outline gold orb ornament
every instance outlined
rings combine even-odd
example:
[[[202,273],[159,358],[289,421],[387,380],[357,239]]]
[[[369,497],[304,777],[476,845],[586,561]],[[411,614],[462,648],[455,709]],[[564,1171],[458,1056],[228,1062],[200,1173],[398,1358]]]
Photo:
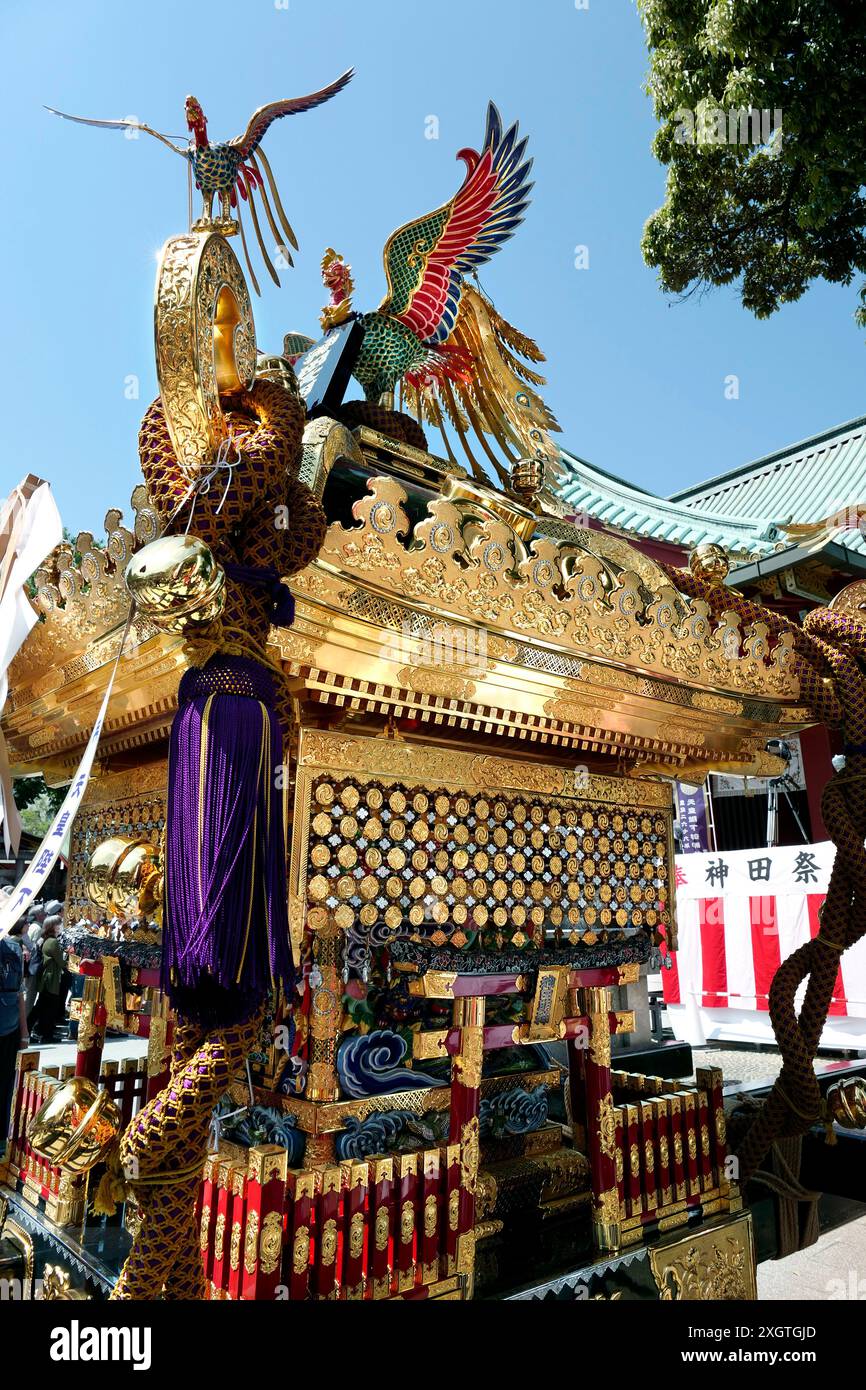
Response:
[[[110,837],[96,846],[85,867],[85,888],[89,901],[108,915],[127,920],[135,917],[156,915],[161,899],[161,875],[158,849],[147,839],[119,835]]]
[[[28,1128],[28,1137],[36,1154],[53,1166],[61,1167],[74,1174],[86,1173],[105,1159],[118,1140],[123,1126],[121,1113],[107,1091],[99,1088],[88,1078],[77,1076],[71,1078],[53,1094],[37,1113]]]
[[[225,574],[204,542],[192,535],[163,536],[141,549],[130,560],[125,573],[127,587],[140,612],[160,630],[179,633],[209,625],[221,616],[225,606]]]
[[[694,577],[711,583],[724,584],[730,569],[730,563],[727,555],[722,547],[714,543],[702,543],[695,547],[689,558],[689,570]]]

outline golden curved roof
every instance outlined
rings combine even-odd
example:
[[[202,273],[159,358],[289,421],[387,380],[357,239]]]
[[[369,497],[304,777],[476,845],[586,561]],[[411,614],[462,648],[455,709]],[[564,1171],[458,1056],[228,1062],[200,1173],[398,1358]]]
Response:
[[[292,677],[307,720],[409,721],[412,727],[458,741],[471,736],[505,736],[526,751],[551,745],[578,753],[615,755],[626,771],[767,770],[764,743],[782,725],[801,727],[813,718],[798,702],[798,678],[788,639],[771,648],[767,624],[744,626],[732,611],[713,623],[704,604],[685,598],[659,566],[622,539],[572,526],[548,508],[535,515],[495,490],[481,487],[441,460],[364,428],[354,432],[321,418],[307,426],[302,475],[336,513],[319,558],[292,582],[298,604],[295,626],[272,633],[272,651]],[[37,605],[44,615],[11,668],[4,722],[15,772],[40,765],[54,781],[69,775],[93,722],[129,607],[122,572],[131,553],[156,535],[157,523],[142,486],[133,493],[134,524],[127,530],[118,511],[109,511],[102,545],[88,533],[55,551],[37,577]],[[119,670],[101,750],[105,757],[164,739],[173,714],[178,675],[191,656],[183,640],[136,624]]]

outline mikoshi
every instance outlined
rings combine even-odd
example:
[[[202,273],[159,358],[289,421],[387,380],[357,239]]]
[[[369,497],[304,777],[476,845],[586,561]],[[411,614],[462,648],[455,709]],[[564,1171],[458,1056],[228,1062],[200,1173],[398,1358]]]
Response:
[[[11,767],[78,790],[0,915],[0,931],[24,910],[56,857],[57,830],[71,834],[63,939],[75,972],[76,1062],[57,1068],[32,1048],[20,1055],[3,1181],[3,1233],[48,1298],[268,1300],[453,1300],[561,1296],[661,1298],[755,1298],[754,1219],[743,1187],[778,1145],[828,1118],[853,1127],[866,1119],[863,1084],[847,1079],[828,1096],[812,1068],[842,953],[863,931],[851,905],[865,883],[866,603],[858,583],[798,624],[728,588],[725,554],[702,546],[685,569],[665,564],[620,535],[569,521],[537,345],[504,318],[473,277],[515,234],[530,204],[528,142],[491,102],[451,199],[395,231],[384,248],[385,300],[371,313],[354,309],[352,269],[333,247],[324,252],[321,337],[288,334],[280,352],[257,349],[245,215],[274,280],[266,233],[287,256],[296,242],[260,141],[273,121],[337,97],[352,73],[309,97],[265,104],[235,141],[211,143],[200,103],[188,98],[189,150],[139,122],[84,122],[137,127],[181,153],[203,197],[201,216],[162,247],[154,302],[158,396],[143,414],[131,525],[111,503],[103,545],[88,535],[53,548],[36,575],[37,622],[13,661],[3,724]],[[672,782],[718,771],[769,776],[780,770],[767,741],[820,723],[842,730],[848,759],[825,791],[825,819],[838,851],[819,932],[779,969],[770,1002],[785,1068],[758,1110],[734,1116],[717,1066],[684,1083],[621,1044],[634,1030],[648,970],[676,946]],[[103,1057],[107,1028],[133,1041],[121,1063]],[[364,398],[345,400],[353,376]]]

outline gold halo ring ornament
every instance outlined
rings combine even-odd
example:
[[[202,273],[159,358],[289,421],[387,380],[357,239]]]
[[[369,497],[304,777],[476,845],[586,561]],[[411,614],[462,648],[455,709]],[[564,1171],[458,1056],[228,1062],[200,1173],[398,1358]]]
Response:
[[[866,581],[858,580],[847,585],[838,593],[834,596],[829,605],[829,609],[833,614],[848,618],[866,627]]]
[[[239,262],[223,236],[214,232],[200,232],[171,238],[163,248],[157,275],[155,309],[155,341],[158,381],[170,436],[180,467],[191,480],[209,463],[228,432],[219,397],[249,391],[254,381],[256,366],[255,326],[249,293]]]
[[[221,615],[225,606],[225,574],[204,542],[192,535],[162,536],[133,555],[125,571],[125,581],[139,611],[161,631],[180,632],[209,625]]]
[[[117,1141],[123,1126],[121,1112],[106,1090],[98,1088],[90,1079],[80,1076],[72,1078],[56,1090],[30,1123],[28,1137],[35,1152],[53,1166],[63,1167],[74,1174],[83,1174],[104,1160]]]

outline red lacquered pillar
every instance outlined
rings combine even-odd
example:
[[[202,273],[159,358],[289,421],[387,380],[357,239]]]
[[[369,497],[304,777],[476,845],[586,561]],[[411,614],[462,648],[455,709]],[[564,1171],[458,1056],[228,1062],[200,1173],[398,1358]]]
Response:
[[[423,1284],[436,1283],[439,1273],[439,1236],[441,1224],[441,1192],[440,1177],[442,1162],[439,1150],[426,1150],[422,1156],[422,1197],[418,1241]]]
[[[588,1023],[588,1046],[585,1052],[583,1070],[584,1110],[587,1156],[589,1160],[592,1192],[593,1231],[597,1248],[601,1251],[617,1250],[621,1243],[620,1208],[616,1172],[616,1118],[612,1095],[610,1017],[612,1006],[610,988],[591,986],[578,989],[578,1010]]]
[[[371,1179],[370,1226],[369,1276],[372,1283],[372,1299],[388,1299],[391,1293],[391,1235],[393,1219],[394,1158],[373,1160]]]
[[[241,1297],[247,1301],[274,1300],[280,1279],[284,1234],[284,1214],[288,1165],[288,1154],[284,1148],[274,1145],[261,1145],[249,1151],[247,1179],[247,1204]]]
[[[458,1214],[457,1271],[465,1278],[465,1297],[471,1297],[474,1275],[474,1232],[477,1183],[480,1157],[479,1112],[484,1040],[485,998],[469,996],[454,1001],[454,1027],[460,1031],[459,1049],[452,1059],[451,1084],[450,1140],[460,1145],[460,1180]]]
[[[420,1154],[416,1152],[397,1156],[395,1160],[395,1190],[394,1266],[397,1279],[397,1290],[401,1293],[409,1292],[414,1288],[416,1273],[415,1249],[419,1186],[418,1175]]]
[[[310,1280],[311,1248],[311,1226],[319,1175],[315,1172],[290,1170],[287,1181],[287,1206],[289,1226],[289,1273],[288,1284],[290,1301],[301,1301],[307,1298]]]
[[[348,1161],[341,1165],[343,1177],[343,1294],[346,1300],[356,1301],[364,1299],[365,1285],[365,1237],[370,1165],[363,1161]]]
[[[101,962],[82,960],[78,969],[85,977],[78,1022],[78,1036],[76,1060],[76,1075],[98,1082],[104,1045],[107,1015],[103,999],[102,970]]]
[[[343,1176],[340,1166],[331,1166],[321,1170],[314,1235],[313,1277],[313,1297],[321,1300],[338,1298],[341,1275],[340,1257],[341,1251],[340,1228],[340,1210]]]
[[[696,1079],[698,1087],[707,1093],[709,1102],[709,1121],[712,1151],[712,1159],[716,1182],[721,1192],[726,1192],[731,1184],[727,1170],[727,1155],[726,1128],[723,1095],[723,1075],[720,1068],[697,1068]]]
[[[220,1161],[219,1154],[210,1154],[205,1162],[199,1206],[199,1230],[200,1248],[206,1284],[209,1291],[213,1278],[214,1242],[218,1193],[218,1176]]]

